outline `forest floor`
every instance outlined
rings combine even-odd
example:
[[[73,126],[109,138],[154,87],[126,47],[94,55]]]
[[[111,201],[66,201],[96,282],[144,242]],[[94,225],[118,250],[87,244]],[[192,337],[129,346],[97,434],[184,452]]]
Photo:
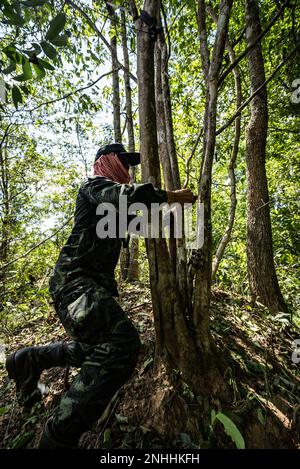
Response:
[[[218,347],[230,358],[224,376],[232,390],[232,401],[230,409],[221,410],[236,425],[244,439],[247,448],[300,448],[300,404],[299,400],[300,378],[300,365],[292,361],[292,342],[300,337],[300,331],[296,326],[292,326],[284,314],[273,319],[262,305],[254,308],[243,297],[219,290],[214,290],[211,307],[212,331]],[[201,439],[188,431],[189,425],[186,421],[186,431],[179,430],[178,434],[163,436],[158,431],[164,426],[159,420],[167,414],[160,414],[159,402],[163,402],[162,395],[171,400],[174,394],[165,378],[153,372],[155,338],[149,289],[143,284],[122,284],[120,288],[120,303],[137,327],[142,341],[142,350],[137,368],[133,376],[119,392],[107,410],[105,417],[98,421],[92,430],[84,434],[80,441],[80,448],[193,448],[216,447],[235,448],[234,442],[226,434],[221,424],[203,426]],[[42,380],[48,388],[48,394],[28,412],[16,402],[14,382],[8,379],[4,364],[4,352],[0,366],[0,448],[36,447],[44,424],[58,402],[65,389],[67,374],[62,368],[54,368],[43,373]],[[6,354],[24,346],[45,344],[66,338],[64,330],[51,309],[33,319],[24,320],[23,324],[13,329],[8,327],[2,334],[2,340],[6,345]],[[186,406],[190,408],[201,426],[201,416],[197,407],[199,399],[187,386],[177,390]],[[157,416],[153,420],[153,399],[157,399]],[[76,374],[76,370],[71,368],[68,373],[69,382]]]

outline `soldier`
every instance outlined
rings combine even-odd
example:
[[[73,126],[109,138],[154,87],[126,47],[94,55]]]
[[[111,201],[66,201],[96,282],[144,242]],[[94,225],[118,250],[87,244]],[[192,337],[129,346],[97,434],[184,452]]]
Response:
[[[120,195],[127,195],[128,204],[142,201],[148,208],[153,203],[173,202],[188,203],[194,202],[194,195],[187,189],[169,192],[156,188],[150,183],[140,184],[130,184],[129,167],[140,163],[140,154],[127,152],[121,144],[116,143],[103,146],[98,150],[94,165],[94,175],[86,180],[81,186],[77,195],[74,226],[66,244],[62,249],[50,280],[49,288],[55,309],[71,341],[24,348],[7,357],[6,366],[9,377],[15,380],[18,398],[25,406],[30,407],[41,398],[41,392],[38,386],[39,379],[43,370],[53,367],[70,365],[81,369],[45,426],[39,445],[41,449],[75,448],[81,434],[91,428],[92,424],[99,418],[116,392],[128,379],[134,371],[140,351],[140,341],[136,329],[118,303],[115,298],[118,294],[114,271],[120,254],[121,240],[117,237],[99,238],[96,233],[96,225],[99,217],[96,213],[97,204],[109,202],[117,207]]]

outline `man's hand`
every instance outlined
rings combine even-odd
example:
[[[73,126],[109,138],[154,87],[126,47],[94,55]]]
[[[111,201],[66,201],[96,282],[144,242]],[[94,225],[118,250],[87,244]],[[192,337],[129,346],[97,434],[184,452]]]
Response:
[[[167,191],[168,198],[167,200],[168,204],[179,203],[183,205],[184,204],[194,203],[197,199],[197,196],[193,195],[193,194],[190,189],[180,189],[182,190],[171,191]]]

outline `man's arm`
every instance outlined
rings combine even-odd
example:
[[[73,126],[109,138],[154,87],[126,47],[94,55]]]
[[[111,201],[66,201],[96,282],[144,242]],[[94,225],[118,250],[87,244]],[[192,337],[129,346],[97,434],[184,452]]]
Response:
[[[155,188],[151,183],[137,184],[130,185],[117,183],[104,178],[95,178],[83,184],[81,189],[90,202],[96,204],[108,202],[118,207],[120,196],[127,196],[127,204],[129,205],[136,202],[144,203],[148,207],[150,207],[151,203],[160,203],[167,202],[167,192],[163,190]]]
[[[136,184],[130,185],[117,183],[104,178],[95,178],[84,183],[81,189],[90,202],[96,204],[108,202],[118,207],[120,195],[127,196],[127,204],[129,205],[137,202],[144,203],[148,208],[153,203],[161,203],[168,202],[169,204],[176,203],[192,203],[197,199],[188,188],[176,191],[167,191],[160,189],[154,187],[152,183]]]

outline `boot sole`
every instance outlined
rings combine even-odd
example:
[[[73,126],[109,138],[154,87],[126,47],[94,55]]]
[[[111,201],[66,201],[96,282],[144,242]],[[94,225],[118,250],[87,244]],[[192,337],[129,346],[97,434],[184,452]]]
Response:
[[[16,376],[15,361],[15,356],[16,352],[7,357],[6,362],[6,369],[8,373],[9,378],[12,379],[16,380]]]
[[[15,366],[15,356],[17,352],[14,352],[14,353],[8,356],[5,363],[6,368],[8,375],[9,378],[14,380],[16,382],[17,392],[18,392],[19,383],[18,382],[17,378],[17,374]],[[23,400],[25,397],[25,399],[22,403],[22,397],[20,401],[25,407],[30,408],[37,402],[41,401],[43,393],[39,387],[38,385],[35,393],[34,391],[34,394],[26,396],[24,395]]]

